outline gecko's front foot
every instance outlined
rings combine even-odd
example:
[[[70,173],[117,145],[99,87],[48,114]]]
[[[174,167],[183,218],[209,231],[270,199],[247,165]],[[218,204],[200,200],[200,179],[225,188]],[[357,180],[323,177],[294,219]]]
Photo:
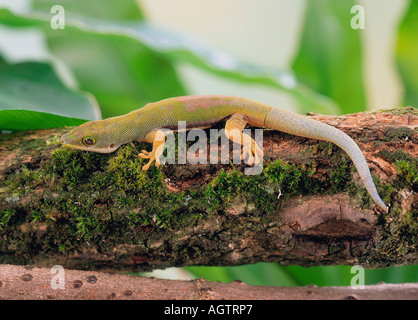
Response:
[[[141,154],[140,152],[138,156],[144,159],[149,159],[148,163],[141,168],[145,171],[148,170],[153,161],[155,160],[155,165],[157,168],[160,164],[159,159],[159,157],[156,157],[155,153],[151,151],[152,152],[145,151],[147,150],[142,150]]]
[[[153,143],[153,147],[151,152],[144,150],[143,149],[141,153],[139,153],[139,157],[143,158],[144,159],[149,159],[148,163],[141,168],[145,171],[148,170],[153,161],[155,160],[155,166],[159,168],[160,162],[160,156],[162,155],[164,148],[165,139],[165,135],[163,131],[159,130],[157,131],[153,131],[147,136],[146,137],[146,142],[151,142]]]

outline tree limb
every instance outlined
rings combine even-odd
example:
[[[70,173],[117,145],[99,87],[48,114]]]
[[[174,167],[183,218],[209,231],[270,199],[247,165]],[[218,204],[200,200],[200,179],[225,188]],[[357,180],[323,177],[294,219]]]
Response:
[[[146,270],[187,265],[231,265],[275,261],[284,265],[297,264],[302,266],[340,264],[360,264],[370,267],[417,263],[417,163],[418,137],[416,127],[418,122],[417,111],[411,107],[382,112],[335,116],[308,115],[335,126],[347,133],[358,143],[369,164],[380,194],[391,206],[389,214],[381,213],[367,195],[350,160],[339,148],[327,143],[268,130],[264,131],[265,170],[258,176],[243,175],[244,165],[168,165],[160,169],[152,167],[146,174],[140,169],[144,163],[136,154],[147,145],[129,144],[108,155],[69,150],[60,146],[59,137],[69,129],[43,130],[1,136],[0,151],[0,262],[12,264],[62,265],[69,268],[86,269]]]
[[[400,284],[382,284],[365,286],[361,288],[351,287],[318,287],[314,286],[296,287],[281,287],[251,286],[237,281],[230,283],[209,282],[201,279],[189,281],[177,280],[169,280],[114,274],[110,273],[70,270],[52,271],[46,268],[0,265],[0,299],[36,300],[40,299],[59,300],[206,300],[298,300],[338,300],[347,299],[354,300],[391,299],[418,299],[418,284],[414,283]],[[167,306],[171,305],[171,301]]]

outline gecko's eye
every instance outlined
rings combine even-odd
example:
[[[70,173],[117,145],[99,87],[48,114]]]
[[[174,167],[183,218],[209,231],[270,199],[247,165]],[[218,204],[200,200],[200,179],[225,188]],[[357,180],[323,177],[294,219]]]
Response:
[[[84,145],[89,146],[91,146],[95,144],[96,142],[94,138],[90,137],[84,137],[82,141]]]

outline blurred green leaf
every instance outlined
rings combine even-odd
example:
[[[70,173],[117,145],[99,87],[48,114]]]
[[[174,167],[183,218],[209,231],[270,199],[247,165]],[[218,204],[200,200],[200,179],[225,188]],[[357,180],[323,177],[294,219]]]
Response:
[[[292,276],[292,275],[285,271],[281,266],[276,263],[257,263],[255,264],[241,266],[227,267],[232,277],[236,280],[240,280],[248,284],[253,285],[276,286],[295,286],[299,284]]]
[[[298,285],[311,285],[311,284],[319,286],[349,286],[351,278],[355,275],[350,272],[352,266],[321,266],[305,268],[300,266],[286,266],[281,268],[283,268],[283,272],[287,272],[291,276],[297,281]]]
[[[186,93],[176,74],[175,70],[169,61],[156,55],[145,47],[140,48],[137,44],[129,39],[118,36],[85,33],[72,30],[64,34],[60,32],[61,36],[51,36],[49,43],[52,52],[69,66],[79,82],[80,87],[94,94],[100,104],[104,118],[124,114],[143,106],[149,102],[161,100],[168,97],[185,95]]]
[[[54,113],[66,116],[81,118],[91,120],[100,118],[100,111],[92,97],[71,90],[64,86],[50,65],[45,63],[29,62],[10,65],[0,59],[0,110],[5,109],[22,109]]]
[[[418,1],[410,1],[409,7],[399,27],[396,49],[396,57],[398,68],[405,90],[405,104],[408,105],[418,107]]]
[[[146,47],[129,38],[115,34],[109,33],[103,27],[127,20],[137,22],[142,20],[143,16],[135,0],[113,1],[91,0],[87,1],[79,0],[34,0],[34,7],[51,19],[50,9],[54,5],[62,5],[65,10],[65,30],[55,30],[46,25],[44,27],[49,47],[53,54],[68,65],[77,79],[81,88],[94,94],[100,104],[104,118],[123,114],[141,107],[149,102],[159,100],[173,96],[180,96],[186,93],[170,61],[156,54]],[[101,30],[87,31],[80,28],[66,28],[71,24],[72,18],[79,23],[94,21],[103,21]]]
[[[0,13],[0,23],[13,26],[27,26],[32,22],[34,26],[41,26],[49,35],[52,50],[58,57],[70,65],[82,84],[82,88],[95,94],[104,110],[105,116],[127,112],[129,107],[135,108],[148,102],[171,96],[181,95],[184,90],[173,76],[170,61],[174,63],[188,63],[222,77],[238,81],[271,87],[287,93],[294,97],[303,112],[314,110],[323,113],[339,113],[339,107],[333,100],[312,90],[308,86],[298,83],[291,72],[269,70],[241,63],[230,56],[210,49],[198,41],[142,23],[112,22],[88,18],[66,18],[66,30],[51,30],[49,24],[52,15],[38,12],[27,14],[15,14],[3,9]],[[124,107],[116,112],[111,109],[115,105]],[[66,34],[71,37],[70,41],[65,36]],[[131,82],[132,76],[137,82]],[[110,102],[103,106],[103,101]],[[104,40],[103,46],[99,45]]]
[[[217,281],[227,283],[225,282],[230,282],[235,280],[229,273],[227,267],[207,266],[187,266],[189,267],[184,267],[184,269],[191,273],[196,277],[199,278],[203,278],[209,281]]]
[[[321,266],[305,268],[300,266],[281,266],[276,263],[257,263],[257,264],[229,267],[186,267],[185,269],[192,273],[195,277],[202,277],[210,281],[230,282],[235,280],[239,280],[251,285],[282,286],[304,286],[308,285],[327,286],[350,286],[352,278],[357,274],[351,272],[352,266]],[[393,283],[418,282],[418,266],[400,266],[381,269],[365,269],[364,278],[366,285],[376,284],[380,282]]]
[[[418,282],[418,265],[408,265],[410,266],[405,266],[391,267],[383,269],[365,269],[365,280],[366,284],[376,284],[380,282],[391,283],[407,283]]]
[[[276,263],[255,263],[257,264],[227,267],[206,267],[202,266],[196,267],[195,266],[189,267],[185,267],[185,269],[197,277],[203,277],[210,281],[230,282],[235,280],[239,280],[251,285],[280,286],[294,286],[299,284],[289,273],[284,270]]]
[[[110,0],[37,0],[32,0],[32,5],[35,9],[50,14],[52,6],[59,5],[64,6],[66,14],[82,16],[86,16],[94,18],[117,21],[130,20],[143,20],[143,14],[140,9],[135,0],[122,0],[120,1]]]
[[[276,263],[255,263],[257,264],[229,267],[186,267],[187,270],[197,277],[203,277],[210,281],[230,282],[235,280],[239,280],[251,285],[280,286],[302,286],[306,285],[329,286],[349,286],[351,279],[355,274],[350,274],[351,266],[322,266],[306,268],[298,266],[281,266]]]
[[[61,116],[56,114],[40,112],[36,111],[28,110],[18,110],[0,110],[0,130],[10,130],[14,131],[25,130],[48,129],[69,126],[77,126],[87,121],[86,120],[68,117]]]
[[[304,30],[303,29],[299,51],[293,63],[293,68],[299,80],[321,93],[331,98],[340,105],[342,113],[365,111],[365,92],[363,78],[362,46],[360,37],[362,30],[351,28],[351,20],[354,16],[351,11],[354,1],[317,0],[315,1],[307,1]]]

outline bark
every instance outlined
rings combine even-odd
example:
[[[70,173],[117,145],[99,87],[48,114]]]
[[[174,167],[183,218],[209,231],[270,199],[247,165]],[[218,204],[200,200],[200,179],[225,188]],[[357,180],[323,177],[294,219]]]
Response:
[[[302,266],[347,264],[374,267],[417,263],[417,150],[417,112],[412,107],[373,113],[364,113],[342,116],[308,115],[337,127],[353,137],[366,157],[380,194],[391,207],[389,214],[381,212],[368,197],[350,160],[343,152],[331,144],[268,130],[264,130],[264,172],[256,176],[242,175],[245,165],[170,165],[144,173],[140,169],[144,163],[136,154],[147,145],[129,144],[111,155],[96,154],[65,149],[60,146],[59,138],[67,129],[43,130],[1,136],[0,144],[0,262],[11,264],[61,265],[68,268],[81,269],[149,270],[174,266],[199,265],[234,265],[260,262],[279,262],[284,265],[297,264]],[[189,286],[196,287],[199,282],[191,282]]]
[[[51,270],[46,268],[0,265],[0,299],[35,300],[39,299],[46,300],[186,300],[324,300],[394,300],[398,299],[407,300],[418,300],[418,284],[414,283],[400,284],[386,284],[370,285],[362,287],[318,287],[314,286],[296,287],[280,287],[252,286],[239,282],[226,283],[210,282],[201,279],[185,281],[181,280],[169,280],[114,274],[108,273],[71,270]],[[161,305],[161,310],[172,305],[173,301]]]

